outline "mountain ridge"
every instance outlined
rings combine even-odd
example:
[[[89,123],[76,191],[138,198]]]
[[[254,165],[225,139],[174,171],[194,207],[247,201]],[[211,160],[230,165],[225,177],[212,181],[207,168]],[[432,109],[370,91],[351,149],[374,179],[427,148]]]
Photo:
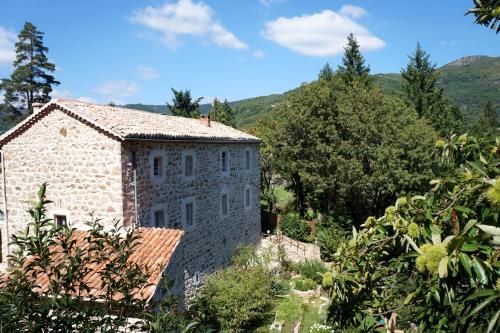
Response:
[[[500,107],[500,57],[477,55],[471,55],[456,59],[438,68],[439,78],[437,82],[438,87],[443,88],[445,96],[462,109],[466,123],[471,121],[480,113],[487,101],[491,101],[495,107]],[[271,112],[274,107],[287,95],[300,88],[298,87],[283,93],[260,96],[229,102],[233,109],[238,127],[248,127],[255,123],[263,116]],[[403,93],[401,87],[402,79],[400,73],[382,73],[373,75],[376,84],[387,94],[402,97]],[[134,108],[153,112],[168,113],[167,105],[151,105],[136,103],[138,104],[127,104],[126,107]],[[200,109],[201,113],[206,114],[211,110],[211,104],[201,104]]]

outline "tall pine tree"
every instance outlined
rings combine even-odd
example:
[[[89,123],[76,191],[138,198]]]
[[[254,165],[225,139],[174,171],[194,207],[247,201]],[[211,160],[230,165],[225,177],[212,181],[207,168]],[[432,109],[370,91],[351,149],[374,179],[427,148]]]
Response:
[[[197,118],[200,116],[199,107],[199,103],[203,97],[196,98],[193,102],[189,89],[184,91],[180,90],[178,91],[172,88],[171,89],[173,96],[172,101],[172,105],[166,103],[172,115],[177,116],[192,118]]]
[[[235,121],[232,109],[227,100],[222,103],[216,98],[213,103],[212,109],[210,112],[210,116],[213,120],[224,124],[230,126],[235,127]]]
[[[338,66],[338,72],[343,79],[345,83],[350,85],[356,79],[369,84],[371,80],[369,74],[370,71],[369,66],[365,66],[365,60],[359,49],[359,45],[352,32],[347,38],[347,44],[344,49],[343,66]]]
[[[11,110],[15,110],[19,113],[27,111],[30,114],[33,110],[32,104],[35,102],[47,103],[50,99],[50,94],[52,91],[52,86],[60,84],[50,73],[55,72],[55,65],[49,62],[47,56],[48,48],[43,45],[43,33],[37,30],[35,26],[29,22],[26,22],[22,30],[18,36],[18,41],[15,45],[16,51],[16,58],[13,64],[14,70],[9,79],[3,79],[0,88],[5,91],[4,100]]]
[[[426,118],[438,131],[440,135],[445,136],[450,134],[450,132],[460,130],[461,126],[461,113],[459,109],[444,98],[442,89],[436,87],[438,76],[435,64],[431,63],[429,54],[417,43],[416,49],[413,55],[409,56],[410,60],[406,68],[401,71],[403,82],[403,90],[409,103],[414,106],[419,117]]]

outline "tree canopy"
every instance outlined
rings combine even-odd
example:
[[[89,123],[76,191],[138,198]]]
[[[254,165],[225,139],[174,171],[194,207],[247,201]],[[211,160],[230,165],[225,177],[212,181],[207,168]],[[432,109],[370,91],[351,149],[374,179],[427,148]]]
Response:
[[[407,106],[400,100],[383,95],[378,88],[367,86],[362,78],[353,80],[349,89],[345,89],[343,79],[337,76],[332,82],[321,80],[303,86],[298,92],[290,95],[276,110],[277,125],[271,143],[274,148],[273,154],[279,161],[280,174],[287,182],[295,194],[298,209],[303,212],[308,207],[344,216],[359,223],[373,212],[379,212],[400,193],[417,190],[432,176],[432,164],[429,151],[435,139],[434,130],[423,121],[419,119],[413,109]]]
[[[18,40],[15,45],[16,58],[13,64],[14,70],[9,79],[3,79],[0,88],[5,91],[4,102],[11,107],[8,110],[17,112],[19,114],[24,111],[32,113],[33,109],[32,104],[35,102],[45,103],[49,101],[52,90],[52,86],[60,84],[51,74],[55,69],[55,65],[49,61],[47,56],[48,48],[44,46],[43,39],[44,33],[39,31],[32,23],[26,22],[18,36]]]
[[[360,80],[363,82],[368,83],[372,80],[369,75],[370,71],[370,67],[365,65],[365,57],[361,54],[359,45],[352,32],[347,38],[347,44],[344,49],[345,50],[343,59],[342,60],[343,65],[338,66],[338,73],[343,79],[346,84],[350,84],[356,79]]]
[[[227,100],[225,100],[222,104],[216,97],[213,102],[212,108],[209,114],[212,120],[222,123],[226,125],[234,127],[235,123],[234,115],[232,109]]]
[[[193,101],[190,90],[186,90],[184,91],[171,88],[172,94],[173,92],[172,104],[167,104],[168,108],[172,114],[172,115],[177,116],[192,118],[197,118],[200,116],[199,107],[199,103],[202,99],[202,97],[197,98]]]
[[[407,99],[415,108],[419,117],[426,118],[438,132],[441,136],[447,136],[450,132],[459,130],[461,126],[461,114],[459,109],[443,97],[443,90],[436,87],[436,82],[438,77],[435,64],[431,63],[429,55],[421,46],[418,42],[415,51],[410,57],[410,61],[405,69],[400,72],[403,78],[403,90]]]

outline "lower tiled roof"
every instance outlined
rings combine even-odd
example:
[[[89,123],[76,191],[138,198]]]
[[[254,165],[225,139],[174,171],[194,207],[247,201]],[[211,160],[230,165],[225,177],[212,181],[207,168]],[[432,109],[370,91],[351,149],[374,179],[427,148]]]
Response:
[[[139,237],[137,246],[136,246],[132,255],[129,259],[128,263],[141,265],[144,273],[149,275],[148,286],[142,290],[136,290],[135,298],[137,299],[149,301],[154,294],[156,290],[160,285],[163,273],[169,262],[183,234],[182,230],[175,229],[153,228],[137,228],[136,233]],[[79,293],[85,298],[95,297],[96,299],[103,298],[105,294],[99,272],[110,262],[116,258],[111,254],[109,260],[99,263],[94,263],[87,266],[88,272],[83,279],[84,284],[89,287],[91,291],[76,291],[75,294]],[[50,291],[50,285],[51,279],[46,272],[39,272],[35,278],[35,291],[42,294],[48,294]],[[86,240],[90,235],[88,231],[75,230],[73,233],[73,238],[76,242],[76,247],[83,251],[89,247],[90,243]],[[63,255],[60,248],[53,247],[51,253],[52,253],[51,262],[56,263],[62,259]],[[113,299],[120,299],[123,295],[113,295]]]

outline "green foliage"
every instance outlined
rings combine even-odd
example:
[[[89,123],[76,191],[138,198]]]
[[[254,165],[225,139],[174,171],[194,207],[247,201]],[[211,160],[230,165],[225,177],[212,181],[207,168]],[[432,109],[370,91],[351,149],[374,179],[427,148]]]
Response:
[[[209,113],[210,117],[215,121],[222,123],[226,125],[234,127],[235,123],[234,115],[231,107],[226,99],[222,104],[218,99],[214,99],[212,109]]]
[[[322,281],[323,272],[324,274],[327,269],[322,261],[318,260],[307,260],[308,259],[295,265],[294,269],[302,276],[306,278],[314,280],[319,285]]]
[[[294,289],[301,291],[315,290],[318,285],[315,280],[305,277],[298,277],[291,280],[293,281]]]
[[[291,95],[276,109],[274,134],[269,144],[273,149],[273,155],[277,160],[280,176],[286,181],[296,200],[296,209],[303,214],[309,207],[324,214],[332,215],[361,224],[368,215],[376,215],[389,203],[402,193],[419,190],[432,178],[433,160],[429,154],[436,139],[434,131],[424,121],[419,119],[413,110],[398,99],[384,96],[378,89],[361,82],[354,81],[348,90],[340,77],[330,81],[320,80],[304,86],[296,93]]]
[[[473,14],[475,17],[475,23],[486,26],[493,30],[496,30],[497,33],[500,32],[500,1],[496,0],[474,0],[475,7],[470,9],[466,14]]]
[[[317,224],[317,229],[316,242],[320,249],[321,258],[325,260],[330,260],[336,252],[339,245],[345,241],[348,236],[350,232],[351,225],[351,221],[341,218],[334,219],[334,218],[330,216],[323,219]]]
[[[116,224],[109,230],[105,230],[98,220],[92,220],[89,224],[89,230],[84,239],[76,239],[75,230],[56,225],[52,220],[46,217],[46,207],[50,202],[46,197],[46,185],[42,184],[38,192],[38,199],[28,211],[31,219],[23,233],[13,236],[12,245],[15,251],[9,258],[11,266],[8,276],[0,277],[0,332],[40,332],[44,331],[65,332],[122,332],[129,329],[149,329],[155,316],[145,311],[146,301],[141,296],[143,289],[151,287],[148,282],[149,268],[133,263],[129,259],[134,255],[134,251],[140,240],[134,229],[125,230]],[[89,266],[103,267],[96,273],[101,281],[100,288],[104,291],[102,295],[89,294],[91,281],[88,281]],[[176,330],[185,329],[187,333],[193,325],[188,323],[187,318],[180,319],[180,315],[174,316],[172,312],[169,317],[170,327]],[[37,292],[34,277],[44,274],[48,280],[48,291],[44,294]],[[171,311],[176,311],[178,303],[171,298],[168,303]],[[132,325],[127,320],[130,315],[140,319]]]
[[[496,111],[492,103],[488,101],[485,106],[483,112],[477,117],[474,125],[471,131],[476,135],[485,137],[494,138],[499,132],[498,130],[500,126],[500,122],[498,120],[498,116]]]
[[[51,100],[49,96],[52,91],[52,86],[61,84],[49,73],[55,72],[55,65],[49,62],[47,55],[48,49],[43,43],[43,33],[37,30],[35,26],[27,21],[18,36],[18,40],[15,45],[16,58],[13,64],[14,70],[11,75],[10,79],[3,79],[0,85],[0,89],[5,91],[4,102],[10,106],[15,115],[22,115],[26,110],[29,115],[33,110],[32,105],[34,102],[45,103]]]
[[[276,309],[276,316],[278,321],[295,322],[301,318],[303,302],[301,298],[297,296],[291,295],[285,299],[277,304]]]
[[[451,131],[455,131],[460,128],[461,115],[459,109],[448,102],[443,96],[443,90],[436,88],[436,84],[438,76],[435,65],[430,62],[430,56],[418,43],[414,54],[410,57],[410,61],[406,68],[401,73],[403,80],[403,89],[407,99],[415,108],[419,117],[427,118],[430,122],[442,136],[448,135]]]
[[[172,101],[172,105],[167,103],[167,106],[172,115],[177,116],[192,118],[197,118],[200,116],[199,107],[200,107],[199,103],[203,97],[196,98],[193,102],[189,89],[184,91],[180,90],[178,91],[172,88],[171,89],[173,96]]]
[[[361,230],[354,230],[351,238],[339,248],[333,258],[332,267],[333,284],[331,305],[329,311],[329,322],[338,329],[346,330],[362,327],[364,331],[374,330],[374,325],[382,318],[386,318],[393,310],[398,312],[398,327],[409,329],[413,322],[423,331],[443,332],[494,331],[498,326],[498,309],[500,305],[500,292],[495,288],[500,275],[500,252],[494,247],[500,245],[499,210],[495,194],[500,162],[498,151],[500,138],[492,148],[487,141],[478,140],[473,137],[453,135],[436,153],[447,166],[445,175],[432,181],[432,189],[424,195],[415,195],[388,207],[384,215],[375,219],[368,219]],[[412,231],[414,225],[418,225],[418,233]]]
[[[203,286],[198,297],[194,300],[190,308],[194,312],[205,322],[219,330],[228,330],[232,332],[244,332],[249,331],[270,319],[274,296],[273,291],[274,276],[254,252],[246,250],[235,259],[233,265],[212,275]]]
[[[293,239],[300,241],[310,241],[311,230],[310,226],[306,223],[305,223],[297,212],[291,212],[284,215],[283,216],[280,222],[279,229],[283,234]]]
[[[343,65],[339,66],[338,73],[344,82],[349,85],[354,81],[363,82],[367,84],[371,82],[371,79],[369,75],[370,70],[368,66],[365,65],[365,60],[359,49],[359,45],[352,32],[347,38],[347,44],[345,48],[344,56],[342,61]],[[333,78],[330,76],[330,80]]]

